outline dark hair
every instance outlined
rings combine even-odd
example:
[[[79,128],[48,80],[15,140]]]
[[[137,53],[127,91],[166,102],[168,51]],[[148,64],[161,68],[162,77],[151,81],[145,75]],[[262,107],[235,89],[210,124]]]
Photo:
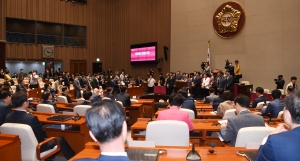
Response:
[[[232,100],[232,95],[231,91],[227,90],[223,92],[225,93],[222,94],[222,98],[224,101],[228,100]]]
[[[215,89],[213,88],[209,88],[209,93],[214,93],[215,91]]]
[[[62,92],[66,91],[67,89],[67,87],[62,87]]]
[[[125,92],[127,88],[125,87],[127,86],[120,86],[120,92],[123,93]]]
[[[287,91],[293,92],[293,90],[294,90],[292,86],[288,86]]]
[[[277,99],[280,98],[281,94],[281,91],[277,89],[275,90],[274,90],[271,92],[273,99]]]
[[[124,110],[120,104],[115,101],[111,100],[102,100],[104,101],[100,101],[93,103],[92,108],[88,109],[85,116],[86,118],[87,125],[90,130],[97,140],[101,143],[106,143],[120,136],[122,131],[123,125],[124,120],[125,122],[125,114]]]
[[[187,98],[188,94],[187,90],[185,89],[187,88],[182,88],[178,90],[177,93],[181,94],[184,98]]]
[[[48,100],[49,96],[50,96],[50,92],[43,92],[42,95],[43,100]]]
[[[11,100],[12,104],[15,108],[22,107],[23,103],[28,101],[27,94],[24,92],[17,92],[13,94]]]
[[[239,63],[238,59],[237,61],[236,59],[235,62]]]
[[[47,83],[46,84],[45,82],[44,87],[46,90],[49,86],[49,84]]]
[[[278,75],[278,78],[283,78],[283,75]]]
[[[235,98],[234,102],[235,104],[238,103],[241,107],[246,108],[248,108],[250,104],[250,100],[249,97],[242,94],[240,94]]]
[[[297,80],[297,77],[293,76],[291,78],[291,82],[293,80]]]
[[[177,93],[173,93],[169,98],[169,104],[172,106],[178,106],[178,107],[182,105],[184,98],[181,94]]]
[[[290,112],[292,120],[293,123],[300,124],[300,103],[299,105],[300,99],[300,91],[295,91],[297,92],[293,93],[285,98],[284,100],[286,109],[287,110]]]
[[[85,100],[89,100],[92,95],[92,92],[88,90],[84,90],[83,93],[83,97]]]
[[[108,93],[112,91],[112,88],[111,87],[107,87],[106,90],[107,94]]]
[[[11,93],[9,91],[3,90],[1,91],[0,92],[0,99],[5,99],[9,96],[11,96]]]
[[[222,72],[220,72],[220,75],[224,75],[224,73]]]
[[[257,93],[262,94],[264,93],[264,89],[261,87],[257,87],[256,90]]]
[[[218,88],[217,90],[217,94],[221,96],[223,95],[224,91],[222,88]]]

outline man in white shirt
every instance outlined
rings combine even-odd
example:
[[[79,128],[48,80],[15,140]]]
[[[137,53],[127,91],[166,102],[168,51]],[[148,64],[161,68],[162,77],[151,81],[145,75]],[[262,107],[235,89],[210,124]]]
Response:
[[[202,81],[202,89],[203,93],[202,91],[202,95],[205,99],[206,96],[208,96],[209,89],[210,79],[208,76],[210,74],[204,74],[204,77]]]
[[[286,87],[286,94],[288,91],[287,92],[288,88],[288,87],[292,87],[293,90],[298,90],[298,87],[296,81],[297,83],[297,77],[293,76],[292,78],[291,76],[291,81]]]
[[[34,88],[38,88],[38,80],[39,76],[36,74],[38,72],[35,70],[33,70],[31,75],[29,76],[30,78],[30,87],[29,85],[30,89]]]
[[[152,75],[150,75],[148,81],[148,93],[153,93],[154,91],[154,86],[155,80]]]

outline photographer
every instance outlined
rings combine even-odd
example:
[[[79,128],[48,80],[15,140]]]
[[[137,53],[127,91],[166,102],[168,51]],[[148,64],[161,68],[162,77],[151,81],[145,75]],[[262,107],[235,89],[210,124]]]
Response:
[[[227,72],[228,70],[230,73],[230,75],[234,76],[234,67],[231,62],[228,61],[230,60],[226,60],[225,68]]]
[[[203,70],[203,74],[210,74],[211,73],[211,69],[209,65],[208,67],[208,64],[206,62],[202,62],[201,67]]]
[[[283,89],[285,82],[284,78],[283,80],[283,75],[278,75],[278,79],[274,79],[275,83],[276,85],[277,83],[276,89]]]

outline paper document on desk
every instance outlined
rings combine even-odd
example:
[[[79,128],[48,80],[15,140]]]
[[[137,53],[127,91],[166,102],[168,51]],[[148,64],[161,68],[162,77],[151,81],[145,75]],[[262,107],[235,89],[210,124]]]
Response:
[[[227,125],[228,120],[219,120],[218,122],[219,124],[226,123]]]
[[[210,114],[215,115],[217,114],[216,111],[211,111]]]

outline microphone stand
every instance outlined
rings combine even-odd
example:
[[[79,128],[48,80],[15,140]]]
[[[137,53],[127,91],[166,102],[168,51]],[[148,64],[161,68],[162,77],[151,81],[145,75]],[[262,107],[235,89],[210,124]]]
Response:
[[[197,151],[195,151],[195,149],[194,145],[198,143],[196,143],[192,145],[192,149],[187,155],[186,160],[193,161],[201,161],[201,157]]]

